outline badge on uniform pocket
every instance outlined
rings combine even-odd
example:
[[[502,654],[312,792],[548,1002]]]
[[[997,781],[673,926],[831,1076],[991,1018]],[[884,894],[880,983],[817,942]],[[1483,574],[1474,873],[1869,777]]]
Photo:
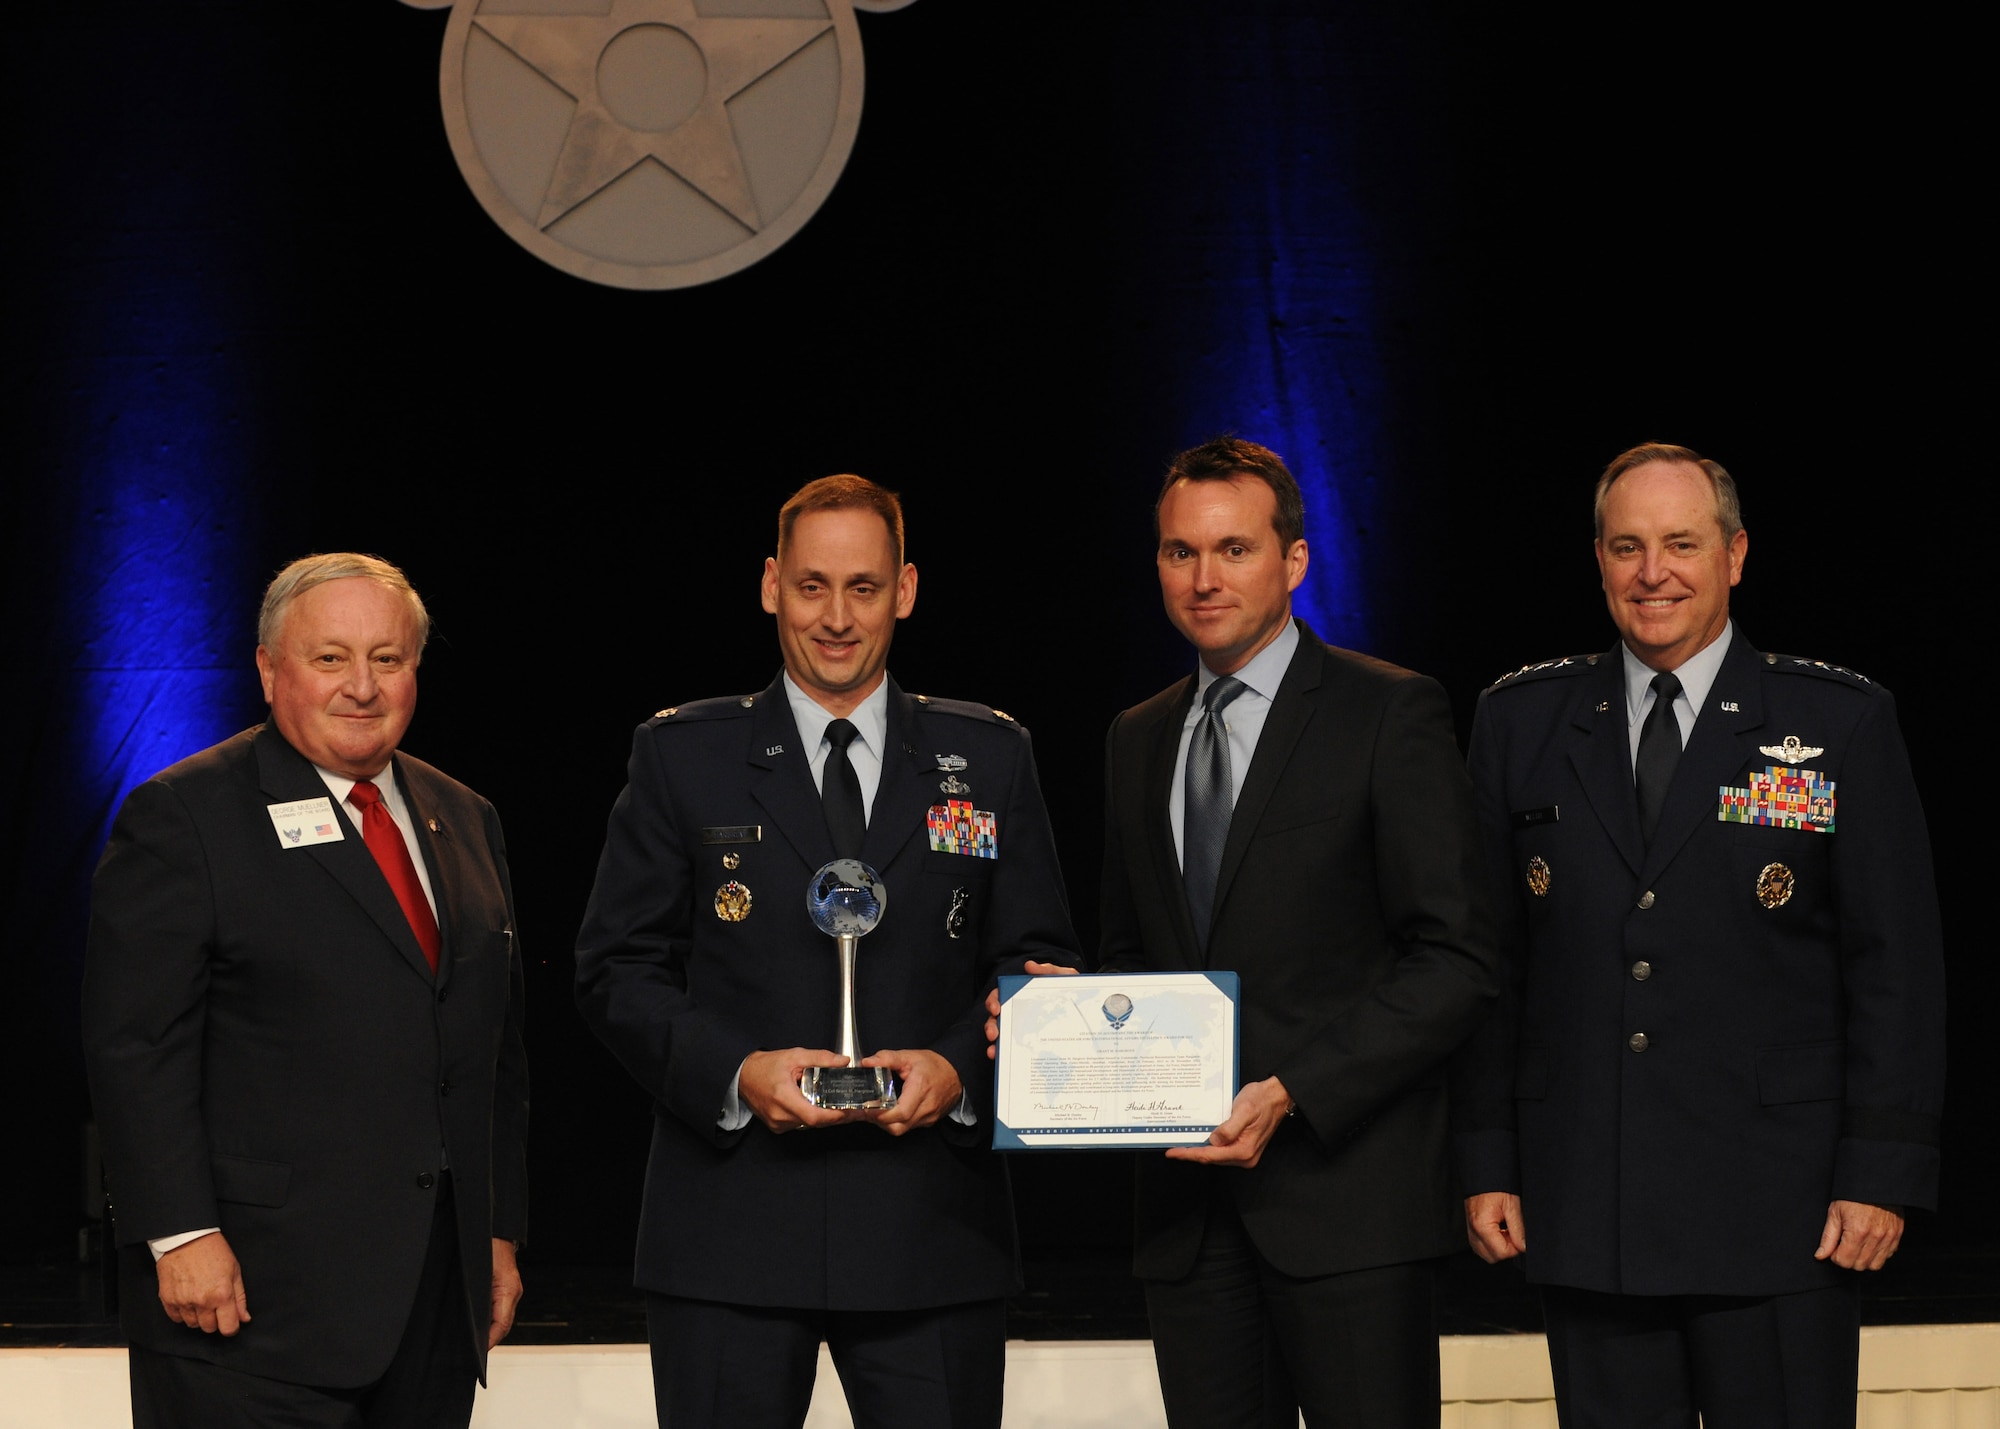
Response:
[[[1718,821],[1823,833],[1835,832],[1836,784],[1817,771],[1778,765],[1747,775],[1744,787],[1721,786],[1719,793]]]
[[[931,806],[927,814],[929,845],[931,851],[990,859],[997,859],[997,821],[994,812],[976,810],[969,801],[952,800],[946,803]]]

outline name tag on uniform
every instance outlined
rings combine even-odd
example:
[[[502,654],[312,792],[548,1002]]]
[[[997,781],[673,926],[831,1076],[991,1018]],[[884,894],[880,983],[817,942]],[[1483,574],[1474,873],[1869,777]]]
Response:
[[[330,797],[323,797],[294,802],[266,805],[281,847],[300,847],[344,840],[342,818],[335,812]]]

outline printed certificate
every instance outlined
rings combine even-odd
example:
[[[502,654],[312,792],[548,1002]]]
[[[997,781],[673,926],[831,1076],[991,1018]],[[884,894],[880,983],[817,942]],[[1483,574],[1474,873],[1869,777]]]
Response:
[[[1232,972],[1001,977],[994,1148],[1020,1150],[1197,1145],[1226,1118],[1238,1087],[1238,977]]]

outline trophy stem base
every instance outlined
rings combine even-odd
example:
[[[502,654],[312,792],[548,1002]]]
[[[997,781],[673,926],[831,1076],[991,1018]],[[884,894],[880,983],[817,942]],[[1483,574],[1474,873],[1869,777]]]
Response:
[[[809,1068],[800,1079],[801,1091],[808,1101],[826,1110],[889,1109],[897,1104],[899,1090],[890,1069],[849,1066],[840,1068]]]

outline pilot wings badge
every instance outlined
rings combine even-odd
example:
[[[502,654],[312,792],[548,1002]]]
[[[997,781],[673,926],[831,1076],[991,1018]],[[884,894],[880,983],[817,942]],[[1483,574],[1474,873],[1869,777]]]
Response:
[[[1826,751],[1821,747],[1804,745],[1796,735],[1786,735],[1780,745],[1759,746],[1759,752],[1769,757],[1779,760],[1786,765],[1796,767],[1805,761],[1819,757]]]

